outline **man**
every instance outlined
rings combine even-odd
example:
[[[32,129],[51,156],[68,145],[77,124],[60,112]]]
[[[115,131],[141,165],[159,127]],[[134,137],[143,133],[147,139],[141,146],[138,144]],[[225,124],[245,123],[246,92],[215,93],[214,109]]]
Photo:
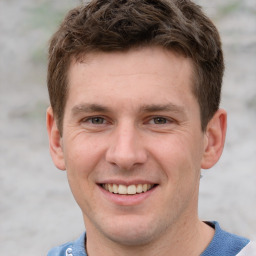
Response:
[[[223,231],[217,222],[202,222],[198,217],[198,194],[201,168],[206,169],[211,168],[218,160],[222,152],[226,130],[226,112],[219,108],[220,96],[224,64],[219,34],[210,20],[204,15],[199,7],[190,1],[166,0],[96,0],[70,11],[51,41],[49,52],[48,85],[51,106],[47,112],[47,124],[51,154],[56,167],[67,172],[68,180],[73,194],[82,211],[87,232],[77,240],[52,249],[48,255],[98,256],[125,255],[157,256],[168,255],[178,256],[219,255],[256,255],[255,246],[249,240]]]

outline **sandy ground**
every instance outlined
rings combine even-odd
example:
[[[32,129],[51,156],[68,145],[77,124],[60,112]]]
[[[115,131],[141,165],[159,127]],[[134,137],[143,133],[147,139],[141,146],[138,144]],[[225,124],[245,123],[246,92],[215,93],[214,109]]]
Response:
[[[46,88],[46,62],[47,42],[65,11],[80,1],[69,0],[61,1],[40,0],[36,1],[28,0],[0,0],[0,7],[0,149],[0,234],[1,254],[11,256],[24,255],[28,256],[45,255],[51,247],[75,238],[82,232],[84,228],[80,211],[72,197],[66,179],[65,172],[58,171],[52,164],[48,151],[48,145],[45,124],[45,110],[48,105],[48,98]],[[214,20],[222,35],[226,59],[226,72],[224,80],[222,106],[228,111],[229,119],[227,142],[221,161],[211,170],[203,171],[203,178],[201,184],[199,213],[202,219],[220,221],[223,227],[232,232],[256,239],[256,135],[255,131],[256,123],[256,5],[255,0],[236,1],[223,1],[219,0],[209,1],[198,0]]]

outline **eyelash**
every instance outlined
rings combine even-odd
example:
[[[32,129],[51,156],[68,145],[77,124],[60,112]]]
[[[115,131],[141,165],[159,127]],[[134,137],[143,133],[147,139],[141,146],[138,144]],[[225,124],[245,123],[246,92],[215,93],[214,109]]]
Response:
[[[175,120],[161,116],[154,116],[149,118],[148,118],[145,124],[147,123],[153,125],[165,125],[171,123],[175,122],[173,121]],[[92,125],[104,125],[108,123],[108,122],[106,118],[101,116],[91,116],[93,117],[88,117],[84,119],[82,119],[82,123],[90,123]],[[97,124],[97,119],[99,122],[99,120],[102,122],[98,123]],[[96,123],[93,122],[96,121]]]
[[[152,118],[149,120],[149,124],[152,120],[154,123],[152,124],[157,125],[162,125],[166,124],[170,122],[171,121],[166,118],[161,116],[157,116]]]
[[[107,122],[105,118],[100,116],[92,116],[94,117],[89,117],[85,119],[82,119],[83,124],[84,123],[88,123],[88,122],[93,125],[103,125],[104,124]],[[102,123],[98,123],[98,124],[97,123],[93,123],[93,121],[97,120],[97,119],[102,121]]]

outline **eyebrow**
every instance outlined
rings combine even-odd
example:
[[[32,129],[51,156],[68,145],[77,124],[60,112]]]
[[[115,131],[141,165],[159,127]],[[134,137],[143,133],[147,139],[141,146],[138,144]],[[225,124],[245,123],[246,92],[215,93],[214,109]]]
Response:
[[[110,110],[106,107],[102,105],[96,104],[78,104],[80,105],[75,105],[72,109],[71,111],[73,115],[76,115],[81,113],[85,113],[102,112],[110,112]]]
[[[143,112],[152,112],[165,111],[169,111],[177,113],[185,113],[185,111],[184,107],[170,103],[166,104],[155,104],[145,105],[141,107],[140,111]]]
[[[185,113],[185,111],[184,107],[170,103],[166,104],[154,104],[144,105],[140,107],[139,111],[142,112],[148,112],[150,113],[162,111],[170,111],[176,113]],[[103,105],[97,104],[78,104],[80,105],[75,105],[71,110],[73,115],[77,115],[81,113],[92,113],[97,112],[108,113],[112,111],[107,107]]]

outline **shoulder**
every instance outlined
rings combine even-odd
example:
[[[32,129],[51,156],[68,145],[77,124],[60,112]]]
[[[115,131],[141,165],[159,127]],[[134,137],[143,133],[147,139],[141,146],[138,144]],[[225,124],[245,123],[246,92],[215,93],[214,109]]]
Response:
[[[218,223],[216,222],[209,222],[206,224],[213,226],[215,229],[215,234],[211,242],[201,256],[220,256],[218,255],[232,256],[236,255],[244,248],[249,244],[250,240],[246,238],[232,234],[221,229]]]
[[[73,243],[71,242],[67,242],[69,243],[66,243],[60,246],[52,248],[48,253],[47,256],[64,256],[68,255],[68,254],[70,250],[73,246]]]
[[[70,242],[64,244],[53,248],[48,252],[47,256],[87,256],[85,250],[85,245],[86,235],[85,233],[81,235],[77,240]]]

